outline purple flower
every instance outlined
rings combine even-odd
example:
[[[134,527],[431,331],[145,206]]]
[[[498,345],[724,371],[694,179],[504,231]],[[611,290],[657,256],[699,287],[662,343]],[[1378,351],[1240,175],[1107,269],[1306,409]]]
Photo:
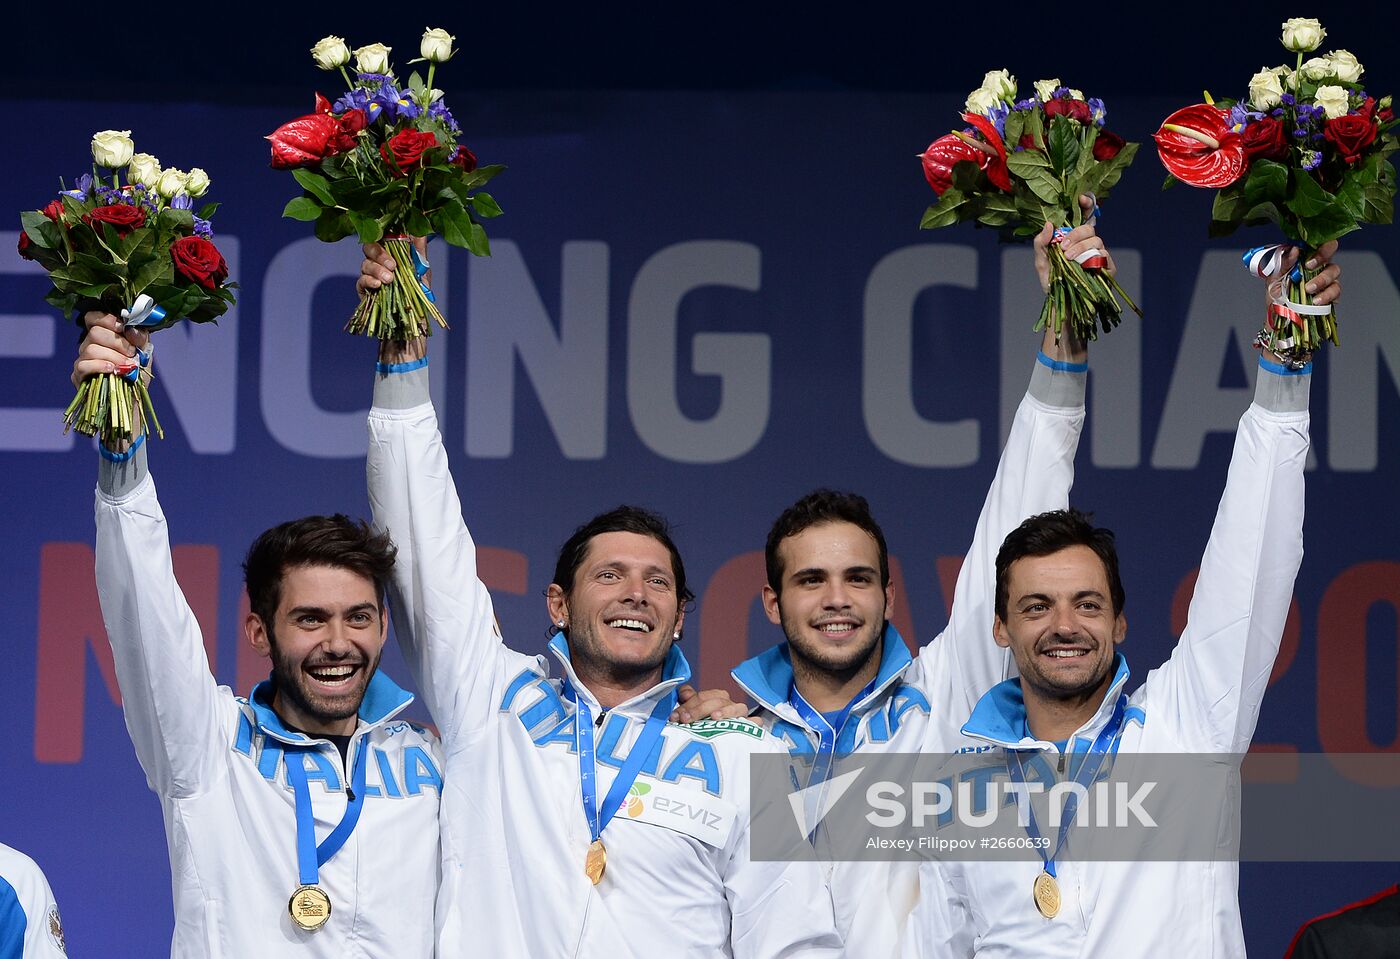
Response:
[[[1013,109],[1022,112],[1028,111],[1038,104],[1038,100],[1033,97],[1018,101],[1014,104]]]
[[[1051,94],[1051,98],[1055,99],[1062,98],[1067,98],[1072,96],[1071,89],[1066,86],[1061,86],[1054,89]]]
[[[193,201],[188,195],[180,194],[172,198],[169,205],[172,209],[185,210],[191,210],[193,207]]]
[[[352,109],[358,109],[365,113],[367,120],[371,123],[378,119],[383,110],[381,103],[376,100],[371,100],[368,92],[362,89],[356,88],[345,94],[332,105],[333,112],[339,115],[343,114]]]
[[[1097,98],[1089,98],[1086,103],[1090,109],[1093,122],[1095,126],[1102,128],[1104,125],[1106,117],[1106,107],[1102,100]]]
[[[1314,170],[1321,164],[1322,158],[1322,152],[1311,150],[1303,151],[1303,169],[1310,171]]]
[[[1262,113],[1249,110],[1241,104],[1237,104],[1230,109],[1229,121],[1232,127],[1238,130],[1252,121],[1263,117]]]
[[[439,98],[431,103],[427,111],[428,116],[438,120],[444,124],[451,133],[456,134],[460,133],[460,128],[452,116],[443,99]]]
[[[213,235],[212,226],[209,220],[200,218],[196,216],[194,219],[193,234],[206,239],[212,239]]]
[[[1008,107],[1004,102],[999,102],[991,107],[986,115],[989,120],[993,123],[998,133],[1004,136],[1005,132],[1005,124],[1009,111]]]
[[[1283,93],[1280,99],[1283,104],[1291,106],[1295,104],[1295,99],[1293,95],[1289,93]]]
[[[357,73],[357,81],[367,87],[371,88],[382,84],[386,82],[390,82],[392,78],[388,74],[372,73]]]

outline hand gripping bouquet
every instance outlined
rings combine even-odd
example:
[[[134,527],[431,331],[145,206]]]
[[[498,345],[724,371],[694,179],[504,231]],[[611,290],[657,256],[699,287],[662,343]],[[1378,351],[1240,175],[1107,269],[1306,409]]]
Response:
[[[390,48],[378,43],[356,49],[354,78],[345,70],[352,54],[343,39],[328,35],[310,51],[320,69],[340,72],[349,90],[333,103],[318,92],[313,113],[286,123],[269,136],[273,169],[290,169],[304,193],[287,203],[283,216],[315,223],[315,236],[330,243],[355,234],[362,243],[381,242],[397,262],[401,276],[421,276],[428,267],[411,246],[409,236],[439,235],[451,245],[463,247],[480,256],[489,255],[488,239],[480,221],[499,215],[502,209],[488,193],[476,191],[504,168],[478,165],[474,153],[456,140],[460,130],[439,90],[433,88],[435,68],[453,55],[453,37],[440,29],[429,29],[421,37],[419,62],[428,62],[426,81],[416,72],[401,86],[389,61]],[[430,320],[447,327],[430,291],[421,282],[388,284],[363,296],[346,327],[347,332],[402,341],[431,333]]]
[[[1049,249],[1050,287],[1036,330],[1051,326],[1058,339],[1067,322],[1072,337],[1088,340],[1112,329],[1121,319],[1120,295],[1139,316],[1141,312],[1113,278],[1101,269],[1108,264],[1101,251],[1090,251],[1073,261],[1064,256],[1058,241],[1085,218],[1078,197],[1086,194],[1103,201],[1131,162],[1138,148],[1105,128],[1105,104],[1051,79],[1036,82],[1034,96],[1017,100],[1016,80],[1005,70],[987,72],[981,87],[968,96],[962,119],[969,126],[936,139],[921,156],[925,175],[939,200],[925,211],[920,228],[930,229],[967,221],[999,229],[1007,239],[1026,239],[1037,235],[1048,220],[1055,228],[1055,241]]]
[[[18,253],[45,268],[53,285],[45,300],[80,322],[82,313],[96,308],[120,316],[128,327],[155,332],[182,320],[212,322],[234,303],[236,284],[227,282],[228,267],[214,243],[210,220],[219,204],[207,202],[196,213],[193,202],[206,193],[211,182],[202,169],[163,169],[151,154],[135,153],[129,130],[98,132],[92,139],[93,171],[78,178],[72,189],[64,189],[41,210],[22,212]],[[109,447],[130,439],[141,408],[142,436],[153,424],[158,435],[163,435],[147,389],[151,354],[143,351],[127,370],[85,378],[65,412],[65,427],[98,437]]]
[[[1209,227],[1210,236],[1227,236],[1241,225],[1273,224],[1290,242],[1304,249],[1299,265],[1281,282],[1255,346],[1276,352],[1290,367],[1301,368],[1323,341],[1339,342],[1334,307],[1313,305],[1305,287],[1314,274],[1303,265],[1320,246],[1368,224],[1392,222],[1396,172],[1387,157],[1398,148],[1391,96],[1376,101],[1361,86],[1362,66],[1352,54],[1342,49],[1304,61],[1304,54],[1315,52],[1327,33],[1317,20],[1297,18],[1283,24],[1282,44],[1297,56],[1295,65],[1260,69],[1249,81],[1247,98],[1212,100],[1184,108],[1168,117],[1155,137],[1169,186],[1176,182],[1217,189]],[[1279,272],[1285,244],[1252,248],[1243,255],[1246,267],[1261,277],[1272,278]]]

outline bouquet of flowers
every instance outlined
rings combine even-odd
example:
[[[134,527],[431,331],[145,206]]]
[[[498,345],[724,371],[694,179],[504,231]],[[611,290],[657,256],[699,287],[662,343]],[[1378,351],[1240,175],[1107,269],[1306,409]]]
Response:
[[[453,56],[453,37],[440,29],[427,29],[420,41],[421,60],[428,63],[426,80],[415,71],[404,86],[396,79],[389,58],[391,48],[377,43],[355,49],[355,77],[345,71],[352,54],[342,37],[327,36],[310,50],[317,65],[325,71],[339,70],[349,90],[334,103],[317,93],[314,113],[289,121],[270,135],[272,168],[291,170],[304,193],[287,203],[283,216],[315,223],[315,236],[330,243],[355,234],[362,243],[381,242],[396,261],[402,276],[421,276],[428,267],[412,247],[409,237],[436,234],[478,256],[489,255],[488,239],[480,221],[499,215],[502,209],[488,193],[476,191],[504,168],[500,166],[479,166],[471,150],[456,141],[460,129],[434,82],[435,67]],[[431,333],[430,320],[447,327],[431,292],[421,282],[387,284],[363,296],[346,327],[348,332],[401,341]]]
[[[214,321],[236,302],[226,263],[214,243],[210,220],[219,204],[209,202],[196,212],[193,201],[206,193],[211,182],[203,170],[164,169],[151,154],[135,153],[129,130],[98,132],[92,139],[93,171],[78,178],[72,189],[65,188],[41,210],[22,212],[18,253],[47,269],[53,285],[45,300],[81,322],[81,314],[93,308],[120,315],[127,326],[156,332],[184,319],[196,322]],[[153,423],[158,435],[163,436],[144,381],[149,378],[150,353],[144,351],[130,367],[113,374],[99,374],[85,378],[65,413],[65,425],[87,435],[97,435],[107,447],[131,439],[139,405],[143,435]]]
[[[1226,236],[1242,225],[1271,224],[1305,251],[1302,263],[1320,246],[1359,228],[1360,224],[1392,222],[1396,172],[1387,158],[1398,146],[1391,96],[1375,100],[1362,88],[1362,65],[1345,49],[1303,60],[1319,47],[1327,32],[1316,19],[1294,18],[1283,24],[1282,44],[1296,55],[1296,65],[1264,68],[1250,79],[1247,97],[1238,101],[1222,99],[1186,107],[1168,117],[1155,137],[1160,158],[1169,172],[1165,187],[1177,181],[1217,189],[1209,227],[1210,236]],[[1276,296],[1255,345],[1272,350],[1298,369],[1323,341],[1338,343],[1334,309],[1312,304],[1305,288],[1313,273],[1296,267]],[[1254,248],[1244,255],[1246,266],[1262,277],[1272,277],[1279,271],[1284,244]]]
[[[1039,233],[1047,221],[1054,225],[1056,243],[1049,248],[1050,289],[1036,329],[1051,325],[1058,339],[1066,321],[1074,338],[1093,339],[1117,325],[1121,317],[1120,295],[1137,314],[1142,313],[1112,277],[1100,269],[1108,263],[1100,251],[1091,251],[1073,261],[1065,257],[1057,241],[1085,219],[1078,197],[1087,195],[1104,200],[1134,157],[1139,144],[1127,142],[1104,127],[1106,112],[1103,102],[1061,85],[1057,78],[1037,81],[1034,95],[1018,100],[1016,79],[1005,70],[987,72],[981,87],[970,94],[962,118],[969,126],[936,139],[921,155],[925,176],[939,199],[925,211],[920,228],[931,229],[969,220],[1000,230],[1006,238],[1026,239]]]

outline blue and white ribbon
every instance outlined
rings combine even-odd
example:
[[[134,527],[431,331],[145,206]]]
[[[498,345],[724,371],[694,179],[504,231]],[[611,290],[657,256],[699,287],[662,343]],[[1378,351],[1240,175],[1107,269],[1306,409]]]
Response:
[[[416,247],[410,245],[410,249],[417,279],[426,299],[431,303],[436,303],[435,294],[422,279],[430,269],[430,264],[426,257],[420,253]]]
[[[166,310],[154,302],[150,296],[144,293],[137,296],[130,307],[122,309],[121,316],[125,326],[129,328],[140,328],[157,325],[164,320],[167,314]]]
[[[1271,295],[1270,322],[1276,330],[1281,328],[1274,321],[1274,316],[1298,326],[1303,325],[1305,316],[1328,316],[1334,311],[1330,305],[1318,305],[1294,301],[1285,294],[1285,288]],[[1277,277],[1280,273],[1285,255],[1290,248],[1289,244],[1273,244],[1252,248],[1243,254],[1242,261],[1246,269],[1253,275],[1261,279],[1269,280]],[[1293,337],[1279,338],[1274,346],[1281,350],[1291,350],[1298,344]],[[1302,283],[1303,275],[1300,265],[1296,264],[1287,277],[1294,283]]]

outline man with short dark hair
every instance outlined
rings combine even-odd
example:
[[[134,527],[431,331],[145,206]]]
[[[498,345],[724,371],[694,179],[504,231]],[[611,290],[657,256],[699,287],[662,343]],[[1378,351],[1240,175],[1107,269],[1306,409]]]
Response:
[[[166,524],[147,465],[147,445],[140,439],[119,449],[102,448],[96,497],[98,592],[114,657],[126,723],[150,787],[160,796],[168,839],[175,910],[172,955],[258,959],[361,956],[394,959],[431,956],[439,861],[438,820],[442,764],[437,738],[423,727],[395,718],[413,698],[377,669],[387,630],[383,593],[396,557],[389,538],[341,515],[307,517],[269,529],[254,542],[244,565],[251,609],[243,625],[246,640],[273,662],[272,675],[243,700],[216,683],[206,658],[200,629],[173,575]],[[90,313],[73,380],[132,368],[148,337],[107,314]]]
[[[483,955],[498,959],[640,959],[661,956],[832,959],[843,954],[820,870],[814,862],[757,862],[750,858],[750,756],[785,750],[757,724],[740,718],[676,725],[668,722],[690,670],[678,644],[690,595],[680,555],[660,518],[630,506],[607,512],[580,526],[563,546],[545,600],[554,632],[549,647],[561,674],[553,678],[545,658],[517,653],[503,645],[486,588],[477,577],[475,546],[464,522],[428,391],[425,340],[382,344],[369,425],[368,481],[375,524],[393,536],[402,553],[394,575],[395,630],[443,737],[448,772],[443,807],[443,887],[438,910],[439,956]],[[362,271],[377,284],[391,280],[392,260],[370,247]]]
[[[1128,631],[1113,535],[1074,510],[1056,510],[1031,517],[1007,537],[997,556],[995,642],[1014,656],[1020,676],[992,687],[979,699],[962,728],[966,750],[983,753],[1014,782],[1025,787],[1022,770],[1043,756],[1063,772],[1070,755],[1112,757],[1124,753],[1241,754],[1247,751],[1280,642],[1302,553],[1303,481],[1308,448],[1310,363],[1293,365],[1267,353],[1260,358],[1253,403],[1240,420],[1226,485],[1200,568],[1185,628],[1171,658],[1129,694],[1127,661],[1118,650]],[[1238,862],[1076,861],[1065,844],[1073,814],[1067,812],[1058,831],[1040,826],[1032,809],[1021,820],[1041,857],[1034,861],[930,861],[920,868],[920,903],[911,917],[903,952],[906,957],[1041,956],[1050,959],[1127,955],[1179,955],[1207,959],[1243,956],[1245,950],[1238,906]],[[1312,281],[1315,302],[1330,302],[1336,298],[1338,267],[1329,266]],[[1088,782],[1100,765],[1083,761],[1069,773]],[[1325,262],[1336,248],[1331,242],[1318,255]],[[941,740],[925,751],[952,752]],[[1283,274],[1292,269],[1297,250],[1285,260]]]

